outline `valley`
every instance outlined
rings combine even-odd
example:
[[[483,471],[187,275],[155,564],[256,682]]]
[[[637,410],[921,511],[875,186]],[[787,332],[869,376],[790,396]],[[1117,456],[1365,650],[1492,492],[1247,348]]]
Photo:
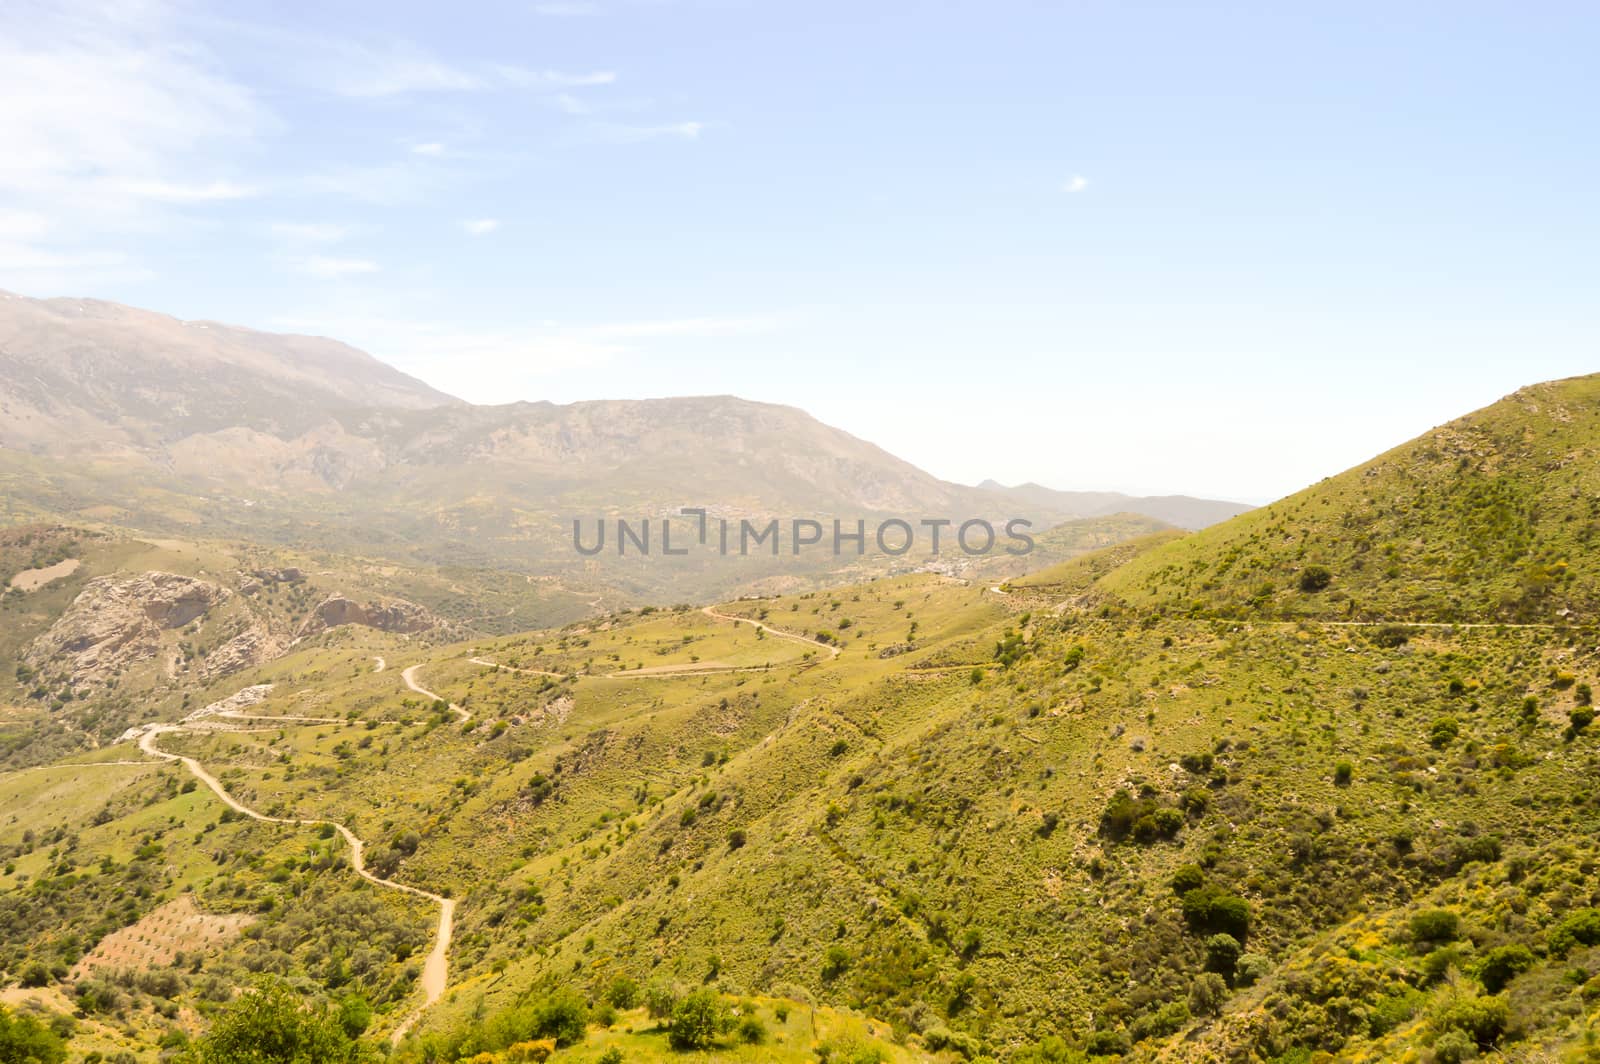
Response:
[[[261,1017],[358,1059],[485,1064],[558,1060],[1163,1061],[1583,1060],[1600,1038],[1600,765],[1592,690],[1600,680],[1600,575],[1590,571],[1600,386],[1583,378],[1535,386],[1277,503],[1188,534],[1134,514],[1081,518],[1041,531],[1035,555],[844,567],[699,602],[640,601],[649,579],[619,591],[605,573],[558,577],[207,535],[163,535],[58,511],[0,534],[0,754],[0,960],[12,1006],[44,1017],[84,1059],[213,1063]]]

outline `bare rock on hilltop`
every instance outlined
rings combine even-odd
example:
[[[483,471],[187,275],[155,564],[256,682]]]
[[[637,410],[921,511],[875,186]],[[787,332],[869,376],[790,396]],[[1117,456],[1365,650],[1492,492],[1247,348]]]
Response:
[[[382,603],[359,603],[341,595],[332,595],[319,604],[300,629],[300,636],[312,635],[336,627],[353,624],[401,634],[417,633],[431,629],[439,623],[437,618],[426,609],[413,603],[397,599]]]
[[[29,666],[43,670],[65,669],[74,685],[106,682],[127,667],[154,656],[160,649],[160,631],[179,628],[201,617],[231,597],[231,592],[216,584],[167,572],[148,572],[136,577],[103,577],[90,582],[61,617],[30,645],[24,657]]]

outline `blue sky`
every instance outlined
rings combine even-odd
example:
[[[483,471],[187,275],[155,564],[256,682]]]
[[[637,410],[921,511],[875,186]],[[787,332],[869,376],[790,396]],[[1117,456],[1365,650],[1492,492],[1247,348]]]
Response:
[[[794,404],[944,476],[1266,500],[1321,478],[1530,381],[1597,370],[1600,139],[1594,136],[1600,15],[1577,5],[1384,4],[1292,5],[556,0],[490,4],[10,3],[0,7],[0,286],[31,295],[93,295],[197,318],[337,336],[463,397],[484,402],[721,393]]]

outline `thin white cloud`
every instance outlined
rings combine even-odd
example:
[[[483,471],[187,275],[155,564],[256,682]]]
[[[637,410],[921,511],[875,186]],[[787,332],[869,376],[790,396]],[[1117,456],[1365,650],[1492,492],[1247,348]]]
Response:
[[[501,223],[498,219],[490,218],[482,218],[462,221],[462,227],[471,236],[481,236],[489,234],[500,228]]]
[[[526,67],[501,65],[491,69],[505,85],[519,88],[538,89],[576,88],[609,85],[617,82],[616,72],[603,70],[584,73],[573,73],[550,70],[534,70]]]
[[[1089,180],[1085,177],[1081,175],[1074,175],[1064,183],[1063,190],[1069,193],[1078,193],[1084,191],[1089,185]]]
[[[596,123],[589,127],[588,132],[594,139],[610,143],[635,143],[663,139],[697,140],[706,128],[704,123],[695,120],[657,125],[635,125],[616,123]]]
[[[330,279],[374,273],[380,269],[377,263],[367,259],[339,258],[320,256],[312,256],[297,261],[294,266],[301,272],[317,278]]]
[[[353,43],[338,45],[321,58],[312,79],[324,82],[336,93],[353,98],[380,98],[419,93],[460,93],[514,89],[548,90],[611,84],[617,79],[612,71],[569,72],[507,64],[460,66],[443,61],[410,44],[397,44],[381,50]]]
[[[257,193],[256,186],[233,178],[232,155],[278,123],[251,91],[219,70],[204,51],[177,35],[173,14],[160,2],[125,5],[66,1],[52,4],[0,4],[0,199],[14,215],[8,225],[15,231],[20,214],[50,220],[46,228],[31,221],[28,234],[13,232],[5,257],[5,282],[20,285],[19,277],[60,279],[78,290],[95,279],[148,276],[148,269],[108,245],[131,235],[162,232],[185,212],[210,208]]]
[[[346,227],[330,223],[306,223],[278,222],[271,226],[272,233],[279,238],[292,243],[311,243],[322,244],[338,242],[346,238],[350,234]]]
[[[444,152],[444,144],[437,142],[426,142],[413,145],[410,150],[414,154],[433,157],[441,156]]]
[[[164,180],[133,180],[120,183],[120,187],[134,198],[172,204],[193,204],[217,202],[252,198],[260,194],[259,187],[221,180],[204,183],[192,183]]]

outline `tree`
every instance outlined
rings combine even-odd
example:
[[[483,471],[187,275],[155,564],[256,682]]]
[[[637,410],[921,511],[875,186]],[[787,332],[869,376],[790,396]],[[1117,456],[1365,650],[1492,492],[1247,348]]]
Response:
[[[725,1023],[726,1009],[720,995],[706,987],[688,994],[673,1011],[669,1040],[674,1049],[691,1050],[705,1049],[712,1045]]]
[[[66,1046],[63,1038],[54,1031],[31,1016],[15,1014],[0,1005],[0,1064],[61,1064],[66,1058]]]
[[[552,992],[540,1002],[535,1011],[534,1022],[534,1035],[543,1038],[554,1038],[558,1046],[567,1047],[583,1041],[586,1034],[589,1021],[589,1011],[587,1003],[575,992],[569,988],[562,987]]]
[[[294,991],[278,979],[265,979],[227,1005],[210,1031],[195,1043],[197,1064],[351,1064],[369,1059],[362,1046],[349,1037],[335,1016],[324,1010],[307,1008]]]
[[[627,975],[618,975],[611,983],[606,993],[606,1001],[613,1007],[620,1010],[632,1009],[638,1005],[640,1000],[640,988],[637,982]]]
[[[1227,977],[1232,975],[1242,953],[1242,947],[1235,937],[1226,933],[1217,933],[1207,938],[1205,944],[1207,970]]]
[[[1214,1016],[1220,1013],[1223,1004],[1226,1000],[1228,992],[1227,984],[1221,976],[1214,972],[1205,972],[1196,977],[1190,988],[1188,1002],[1191,1013],[1201,1016]]]

